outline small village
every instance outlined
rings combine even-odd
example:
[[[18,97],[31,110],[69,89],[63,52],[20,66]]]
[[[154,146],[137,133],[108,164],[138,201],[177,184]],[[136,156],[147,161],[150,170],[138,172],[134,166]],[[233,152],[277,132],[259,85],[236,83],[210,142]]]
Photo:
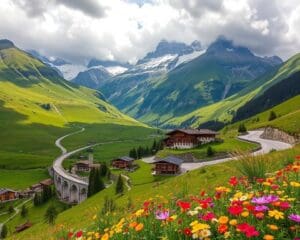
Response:
[[[189,149],[194,148],[202,144],[205,144],[216,141],[217,132],[206,129],[177,129],[166,133],[166,138],[163,139],[163,143],[164,147],[174,149]],[[24,198],[28,198],[32,197],[36,194],[41,193],[46,187],[50,187],[54,184],[53,180],[50,178],[29,186],[27,190],[20,191],[4,188],[0,189],[0,202],[6,202]],[[154,158],[152,172],[153,175],[177,175],[181,173],[181,164],[186,160],[175,156],[169,156],[164,158]],[[88,173],[95,168],[100,168],[100,163],[94,163],[93,154],[89,154],[88,159],[80,159],[72,166],[72,173],[84,172]],[[138,167],[135,163],[135,159],[128,156],[124,156],[112,159],[110,164],[112,169],[122,169],[128,171],[134,171]],[[84,158],[84,156],[80,157]]]

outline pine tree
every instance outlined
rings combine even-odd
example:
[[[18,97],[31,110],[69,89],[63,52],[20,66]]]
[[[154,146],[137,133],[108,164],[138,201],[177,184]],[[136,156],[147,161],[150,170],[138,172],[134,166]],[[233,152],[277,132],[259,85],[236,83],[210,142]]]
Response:
[[[89,175],[89,180],[88,191],[88,195],[87,193],[88,197],[89,197],[93,195],[95,191],[95,170],[96,169],[92,168]]]
[[[25,218],[28,214],[28,210],[25,205],[22,205],[21,211],[20,216],[21,214],[21,217]]]
[[[41,205],[42,201],[41,200],[41,196],[40,195],[36,193],[34,196],[33,202],[34,204],[34,206],[38,206]]]
[[[119,175],[117,180],[116,187],[116,194],[122,194],[124,191],[124,183],[121,175]]]
[[[214,155],[214,151],[212,147],[210,146],[208,146],[207,151],[207,156],[210,157]]]
[[[151,150],[153,154],[154,152],[154,155],[157,151],[157,143],[155,139],[153,142],[153,144]]]
[[[0,239],[5,239],[7,235],[8,232],[7,227],[5,224],[3,226],[2,224],[2,229],[0,229],[1,230],[0,235]]]
[[[99,169],[95,169],[95,173],[94,186],[94,192],[91,194],[94,194],[106,188],[105,187],[103,180],[102,180],[100,175],[100,171]]]
[[[48,208],[45,214],[44,219],[45,217],[45,222],[49,224],[54,225],[55,221],[57,217],[58,213],[54,205],[52,203]]]
[[[102,164],[101,162],[100,171],[100,175],[101,177],[105,177],[107,175],[108,169],[107,165],[104,161]]]
[[[116,205],[113,199],[109,198],[106,196],[105,195],[105,199],[103,207],[101,212],[102,212],[103,215],[107,213],[113,212],[116,208]]]
[[[277,118],[277,116],[275,112],[273,111],[271,111],[269,115],[269,116],[268,120],[271,121]]]

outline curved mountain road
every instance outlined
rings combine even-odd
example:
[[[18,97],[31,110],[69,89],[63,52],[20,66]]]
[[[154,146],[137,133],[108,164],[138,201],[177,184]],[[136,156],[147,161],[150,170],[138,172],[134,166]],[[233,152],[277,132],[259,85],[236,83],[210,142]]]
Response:
[[[253,131],[249,131],[247,135],[237,137],[241,140],[253,142],[258,143],[261,145],[261,149],[252,153],[253,155],[257,155],[269,153],[272,150],[282,150],[287,149],[292,147],[292,145],[290,144],[278,141],[263,139],[259,136],[261,136],[263,132],[262,130],[257,130]],[[183,173],[192,170],[202,167],[210,165],[212,165],[224,162],[236,159],[236,157],[228,157],[210,161],[193,163],[183,163],[181,168]],[[153,163],[154,161],[154,157],[150,157],[148,158],[144,158],[143,161],[147,163]]]

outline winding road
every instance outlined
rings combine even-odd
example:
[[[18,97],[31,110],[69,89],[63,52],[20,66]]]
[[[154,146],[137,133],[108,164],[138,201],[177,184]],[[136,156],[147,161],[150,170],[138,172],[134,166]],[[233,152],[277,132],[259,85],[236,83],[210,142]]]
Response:
[[[248,131],[247,135],[237,137],[241,140],[253,142],[258,143],[262,146],[261,147],[260,149],[252,153],[253,155],[257,155],[269,153],[272,150],[282,150],[287,149],[292,147],[292,145],[290,144],[278,141],[263,139],[259,136],[261,136],[263,132],[263,130],[257,130],[253,131]],[[210,165],[212,165],[224,162],[236,159],[236,157],[227,157],[229,158],[224,158],[210,161],[193,163],[183,163],[181,167],[182,169],[182,173],[202,167]],[[148,163],[153,163],[154,161],[154,157],[150,157],[148,158],[141,159],[145,162]]]

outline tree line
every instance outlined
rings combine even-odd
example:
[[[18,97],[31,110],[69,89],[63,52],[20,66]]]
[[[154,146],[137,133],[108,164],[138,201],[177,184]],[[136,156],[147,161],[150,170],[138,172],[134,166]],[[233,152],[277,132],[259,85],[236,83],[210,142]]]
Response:
[[[158,151],[163,149],[163,143],[162,141],[158,141],[154,140],[152,145],[151,147],[147,146],[146,147],[140,146],[136,148],[132,148],[129,152],[129,157],[133,158],[134,159],[141,159],[142,157],[146,157],[150,156],[155,155]]]

